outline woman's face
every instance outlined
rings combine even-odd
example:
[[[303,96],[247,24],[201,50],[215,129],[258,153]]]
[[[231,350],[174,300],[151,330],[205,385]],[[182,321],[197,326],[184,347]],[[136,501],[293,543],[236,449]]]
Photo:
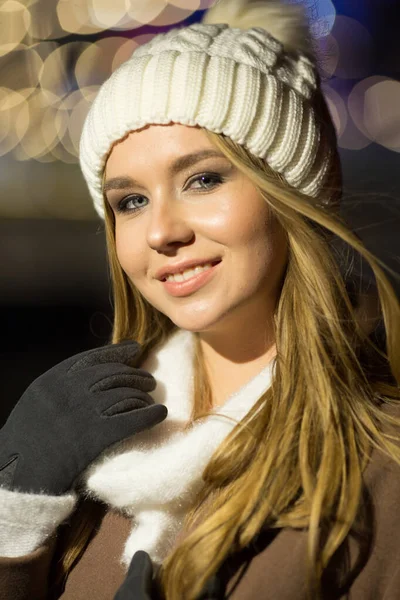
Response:
[[[170,124],[148,126],[132,133],[113,148],[106,166],[105,190],[107,199],[115,215],[116,250],[121,267],[138,290],[153,306],[166,315],[180,328],[196,332],[218,331],[251,321],[270,318],[276,303],[287,258],[286,240],[283,232],[254,185],[211,145],[201,128]]]

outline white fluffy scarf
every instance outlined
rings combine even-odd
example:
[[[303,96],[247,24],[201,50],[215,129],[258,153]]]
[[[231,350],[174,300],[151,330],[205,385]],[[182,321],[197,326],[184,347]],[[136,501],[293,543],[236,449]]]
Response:
[[[132,519],[132,529],[124,548],[122,563],[128,566],[134,553],[139,549],[147,551],[155,563],[160,564],[171,549],[182,526],[184,516],[193,503],[202,485],[202,473],[215,450],[236,424],[221,415],[227,415],[238,421],[242,419],[265,390],[270,386],[274,361],[226,401],[223,406],[215,409],[213,414],[198,422],[188,431],[182,431],[191,414],[192,402],[194,334],[179,329],[161,346],[152,353],[142,367],[152,373],[157,381],[157,388],[152,394],[155,402],[165,404],[168,408],[168,417],[153,429],[140,433],[115,449],[104,454],[90,468],[85,479],[88,492],[111,507],[120,510]]]

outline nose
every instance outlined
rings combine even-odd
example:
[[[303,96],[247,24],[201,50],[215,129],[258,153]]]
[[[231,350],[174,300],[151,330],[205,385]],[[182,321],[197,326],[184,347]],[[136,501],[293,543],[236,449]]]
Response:
[[[193,226],[192,228],[182,206],[179,206],[177,202],[163,201],[159,203],[153,203],[147,230],[147,242],[150,248],[158,252],[168,252],[180,245],[190,243],[194,236]]]

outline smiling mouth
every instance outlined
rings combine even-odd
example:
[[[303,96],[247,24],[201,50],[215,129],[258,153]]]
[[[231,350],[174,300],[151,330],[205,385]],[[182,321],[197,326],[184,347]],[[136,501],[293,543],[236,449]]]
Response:
[[[216,275],[219,271],[219,267],[222,261],[219,260],[212,263],[206,263],[197,267],[193,267],[180,273],[172,274],[162,282],[162,284],[167,294],[173,297],[188,297],[195,293],[209,283]]]
[[[199,265],[195,267],[188,268],[181,272],[174,274],[170,274],[165,276],[162,281],[165,282],[172,282],[181,283],[187,281],[200,274],[211,269],[215,266],[222,261],[218,260],[203,265]]]

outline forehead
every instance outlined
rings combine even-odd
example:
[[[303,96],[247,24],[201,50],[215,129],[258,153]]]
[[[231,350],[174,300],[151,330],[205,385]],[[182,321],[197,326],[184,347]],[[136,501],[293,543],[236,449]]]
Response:
[[[181,155],[207,149],[214,149],[203,129],[198,126],[189,126],[173,123],[163,125],[151,124],[130,133],[122,140],[114,145],[107,161],[106,167],[107,175],[109,176],[134,167],[137,169],[150,163],[154,165],[166,165]]]

